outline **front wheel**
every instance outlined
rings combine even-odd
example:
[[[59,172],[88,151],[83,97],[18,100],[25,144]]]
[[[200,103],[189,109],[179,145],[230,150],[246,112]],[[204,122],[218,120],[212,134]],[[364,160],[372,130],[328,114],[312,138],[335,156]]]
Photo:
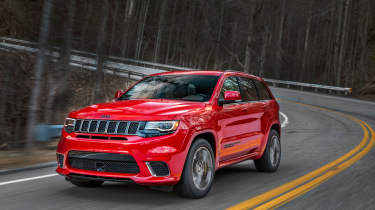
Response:
[[[196,140],[192,145],[188,154],[184,169],[182,175],[180,182],[177,186],[177,190],[179,191],[182,196],[192,198],[201,198],[205,196],[209,191],[212,185],[214,177],[215,171],[213,150],[207,140],[202,138]]]
[[[277,170],[279,166],[281,157],[281,149],[280,138],[278,132],[275,130],[271,130],[270,133],[266,147],[266,148],[261,158],[257,160],[254,160],[255,166],[258,171],[267,172],[273,172]]]

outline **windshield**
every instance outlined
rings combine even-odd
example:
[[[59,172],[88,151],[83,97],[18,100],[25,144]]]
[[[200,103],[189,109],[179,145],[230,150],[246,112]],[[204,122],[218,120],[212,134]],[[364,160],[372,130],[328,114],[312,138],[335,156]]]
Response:
[[[146,78],[135,85],[119,98],[119,100],[146,99],[172,99],[177,100],[198,101],[203,102],[209,100],[212,94],[219,77],[220,76],[200,75],[164,75],[160,76],[155,76]]]

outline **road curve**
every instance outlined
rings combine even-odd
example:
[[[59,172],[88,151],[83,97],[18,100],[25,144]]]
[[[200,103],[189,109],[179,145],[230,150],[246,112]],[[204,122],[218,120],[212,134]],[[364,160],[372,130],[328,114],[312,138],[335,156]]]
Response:
[[[282,160],[279,170],[275,173],[261,173],[256,171],[252,162],[246,161],[217,171],[213,187],[208,196],[202,199],[194,200],[182,198],[175,193],[162,192],[131,184],[105,183],[101,188],[84,189],[75,187],[68,183],[60,176],[44,176],[54,173],[54,168],[47,168],[5,175],[0,176],[0,209],[151,209],[224,209],[229,208],[297,179],[339,158],[358,146],[366,136],[366,131],[368,136],[366,144],[370,142],[371,133],[369,128],[364,129],[358,122],[351,120],[337,112],[352,116],[363,121],[375,129],[375,103],[367,102],[351,99],[285,89],[273,88],[273,92],[280,100],[281,110],[286,116],[281,117],[281,121],[288,120],[283,129],[282,138]],[[278,207],[288,209],[375,209],[375,150],[369,149],[368,153],[344,170],[312,189],[284,203]],[[314,105],[308,106],[299,103]]]

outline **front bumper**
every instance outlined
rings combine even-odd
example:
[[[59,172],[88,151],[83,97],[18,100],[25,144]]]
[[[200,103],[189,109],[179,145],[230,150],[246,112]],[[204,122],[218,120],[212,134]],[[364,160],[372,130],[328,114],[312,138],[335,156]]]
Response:
[[[187,131],[180,129],[174,133],[169,135],[149,138],[144,138],[136,136],[123,136],[129,140],[105,140],[83,139],[78,137],[79,133],[67,133],[63,130],[62,135],[57,150],[57,154],[63,155],[63,160],[56,170],[56,172],[70,179],[80,177],[83,179],[92,179],[114,181],[129,180],[139,184],[148,185],[172,185],[177,184],[180,179],[188,150],[186,145]],[[129,155],[133,157],[140,170],[136,173],[128,173],[108,172],[100,170],[85,170],[72,167],[69,160],[69,152],[80,151],[98,153],[123,154]],[[169,169],[169,175],[158,176],[150,169],[150,163],[154,161],[165,163]]]

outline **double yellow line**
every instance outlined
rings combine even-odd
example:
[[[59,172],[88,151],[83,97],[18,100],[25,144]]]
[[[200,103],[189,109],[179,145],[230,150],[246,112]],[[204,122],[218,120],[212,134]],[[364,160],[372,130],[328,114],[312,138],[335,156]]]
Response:
[[[354,149],[335,160],[309,173],[290,182],[257,196],[229,208],[230,210],[239,209],[248,209],[252,208],[257,209],[273,209],[282,206],[282,205],[311,190],[342,171],[350,166],[367,154],[375,144],[375,131],[365,122],[352,116],[342,113],[323,108],[291,101],[295,103],[314,108],[335,113],[353,121],[359,124],[363,130],[364,134],[362,141]]]

